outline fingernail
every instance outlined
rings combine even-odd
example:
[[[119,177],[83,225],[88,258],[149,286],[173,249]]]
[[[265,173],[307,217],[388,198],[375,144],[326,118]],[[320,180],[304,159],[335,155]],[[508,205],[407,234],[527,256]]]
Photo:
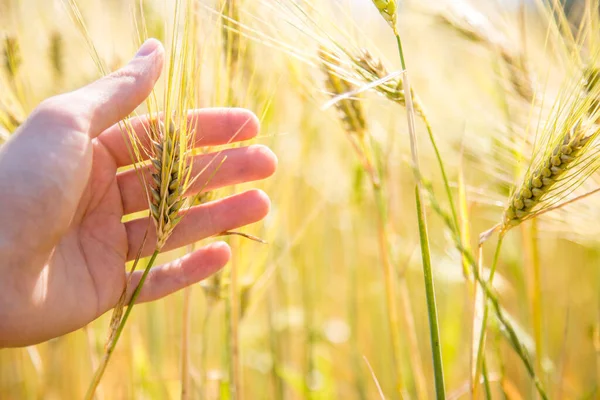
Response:
[[[143,57],[147,56],[151,54],[157,49],[160,44],[159,40],[153,39],[147,39],[142,45],[139,49],[135,56],[136,58]]]

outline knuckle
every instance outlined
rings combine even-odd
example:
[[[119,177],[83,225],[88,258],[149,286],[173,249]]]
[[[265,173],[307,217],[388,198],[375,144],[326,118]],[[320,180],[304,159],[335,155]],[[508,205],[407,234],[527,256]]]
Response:
[[[32,114],[32,120],[39,121],[46,126],[55,126],[62,127],[82,132],[86,132],[89,127],[83,115],[77,111],[75,102],[70,99],[71,94],[64,94],[48,98],[41,102]]]

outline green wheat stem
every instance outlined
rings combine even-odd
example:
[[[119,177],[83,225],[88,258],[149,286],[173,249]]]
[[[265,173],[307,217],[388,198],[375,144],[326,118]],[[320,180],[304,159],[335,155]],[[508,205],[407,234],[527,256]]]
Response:
[[[421,121],[425,124],[429,139],[433,149],[442,177],[445,189],[449,202],[455,229],[459,229],[458,216],[453,199],[450,182],[449,181],[441,154],[437,145],[431,124],[426,114],[422,110],[421,115]],[[400,58],[402,69],[406,71],[406,66],[402,44],[400,36],[396,33],[396,40]],[[406,88],[405,86],[406,97],[411,97],[412,93],[411,88]]]
[[[484,358],[482,362],[482,371],[484,384],[486,400],[491,400],[492,398],[491,389],[486,359]]]
[[[109,342],[103,358],[100,365],[96,371],[86,393],[85,398],[87,400],[91,400],[94,398],[96,389],[100,382],[108,364],[110,358],[121,335],[127,321],[133,309],[135,303],[140,294],[143,285],[146,279],[148,274],[153,266],[160,251],[160,249],[156,249],[152,255],[143,273],[141,278],[132,295],[127,305],[127,308],[120,322],[113,339]]]
[[[432,272],[428,238],[427,227],[420,197],[421,197],[418,185],[415,190],[418,217],[419,232],[421,248],[425,286],[428,310],[428,316],[430,328],[430,336],[432,351],[434,373],[436,394],[436,399],[445,399],[445,390],[441,349],[441,343],[439,333],[439,328],[437,308],[435,302],[435,293]]]
[[[511,322],[506,317],[502,309],[498,298],[489,284],[480,274],[477,268],[477,264],[471,253],[460,244],[460,242],[456,242],[458,250],[466,257],[471,266],[475,278],[483,290],[488,300],[491,305],[498,320],[507,332],[510,341],[515,348],[516,352],[522,361],[529,375],[532,379],[541,398],[545,400],[548,398],[542,383],[536,374],[534,366],[528,356],[528,353],[524,345],[519,338]]]
[[[432,352],[435,386],[437,399],[446,399],[445,389],[439,325],[432,271],[426,216],[422,204],[423,204],[422,181],[420,177],[419,162],[415,129],[414,109],[410,85],[406,71],[406,65],[400,35],[395,33],[399,55],[401,62],[401,66],[404,72],[402,80],[406,98],[406,105],[408,117],[408,127],[410,139],[412,160],[416,181],[415,194],[423,268],[430,330],[430,337]],[[457,221],[456,216],[454,212],[455,221]]]

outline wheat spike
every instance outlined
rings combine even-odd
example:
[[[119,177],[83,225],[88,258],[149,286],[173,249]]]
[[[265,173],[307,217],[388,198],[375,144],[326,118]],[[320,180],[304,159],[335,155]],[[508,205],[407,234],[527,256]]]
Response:
[[[514,192],[509,201],[503,217],[503,223],[505,227],[509,227],[517,225],[526,219],[534,215],[535,208],[541,203],[544,197],[551,191],[570,168],[592,136],[588,135],[581,122],[575,125],[570,132],[566,134],[561,142],[556,145],[552,151],[528,176],[521,185],[519,189]]]
[[[374,4],[382,16],[388,23],[393,30],[396,35],[397,33],[397,4],[395,0],[372,0]]]
[[[372,55],[368,50],[362,49],[359,53],[353,60],[358,68],[357,69],[358,73],[367,81],[370,82],[384,78],[389,75],[388,71],[381,60]],[[404,106],[405,106],[405,94],[403,88],[401,79],[396,77],[378,85],[376,89],[391,100]]]
[[[373,82],[378,80],[386,80],[375,87],[376,90],[385,96],[390,100],[404,107],[406,106],[406,99],[401,77],[399,76],[387,80],[384,79],[390,76],[389,72],[380,59],[374,56],[366,49],[361,49],[358,55],[352,58],[357,71],[362,78],[368,82]],[[424,115],[422,105],[417,97],[411,87],[411,92],[413,99],[413,104],[415,112],[421,117]]]
[[[178,214],[185,201],[183,194],[184,190],[183,179],[187,174],[189,169],[180,151],[179,131],[171,121],[166,127],[162,122],[154,123],[152,134],[153,138],[153,155],[151,162],[154,169],[150,186],[150,210],[156,225],[157,243],[157,248],[161,249],[182,217]]]
[[[363,109],[359,101],[355,99],[344,99],[335,103],[335,106],[338,111],[345,130],[349,133],[358,135],[360,137],[364,136],[366,128],[366,122]],[[335,69],[339,64],[336,59],[322,49],[319,52],[319,56],[322,61],[322,68],[327,77],[326,82],[327,89],[334,95],[344,94],[352,91],[356,89],[354,85],[336,74]]]

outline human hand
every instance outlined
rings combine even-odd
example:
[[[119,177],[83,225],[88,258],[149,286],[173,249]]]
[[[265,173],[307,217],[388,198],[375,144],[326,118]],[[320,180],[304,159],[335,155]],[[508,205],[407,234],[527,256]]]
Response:
[[[117,122],[133,111],[150,93],[162,70],[164,50],[158,41],[148,40],[130,63],[118,71],[76,91],[51,98],[41,103],[7,143],[0,150],[0,347],[34,344],[80,328],[116,305],[126,282],[125,262],[136,258],[151,219],[142,218],[123,223],[123,216],[148,208],[145,192],[134,170],[117,172],[118,168],[132,163]],[[194,207],[185,215],[163,250],[180,247],[213,235],[261,220],[268,212],[270,204],[267,195],[257,189]],[[198,156],[194,163],[196,173],[209,166],[188,194],[199,191],[220,164],[205,190],[269,177],[274,173],[277,161],[273,153],[264,146],[250,146],[226,150],[219,154]],[[171,263],[153,269],[146,280],[138,301],[154,300],[201,280],[224,266],[230,258],[230,249],[224,242],[208,245]],[[191,111],[189,117],[197,126],[197,146],[211,146],[249,139],[257,134],[258,122],[254,114],[242,109],[206,109]],[[141,116],[131,122],[143,141],[148,119]],[[154,229],[150,230],[141,255],[147,256],[153,252]],[[135,272],[130,285],[134,288],[142,272]],[[221,166],[222,155],[228,157]]]

